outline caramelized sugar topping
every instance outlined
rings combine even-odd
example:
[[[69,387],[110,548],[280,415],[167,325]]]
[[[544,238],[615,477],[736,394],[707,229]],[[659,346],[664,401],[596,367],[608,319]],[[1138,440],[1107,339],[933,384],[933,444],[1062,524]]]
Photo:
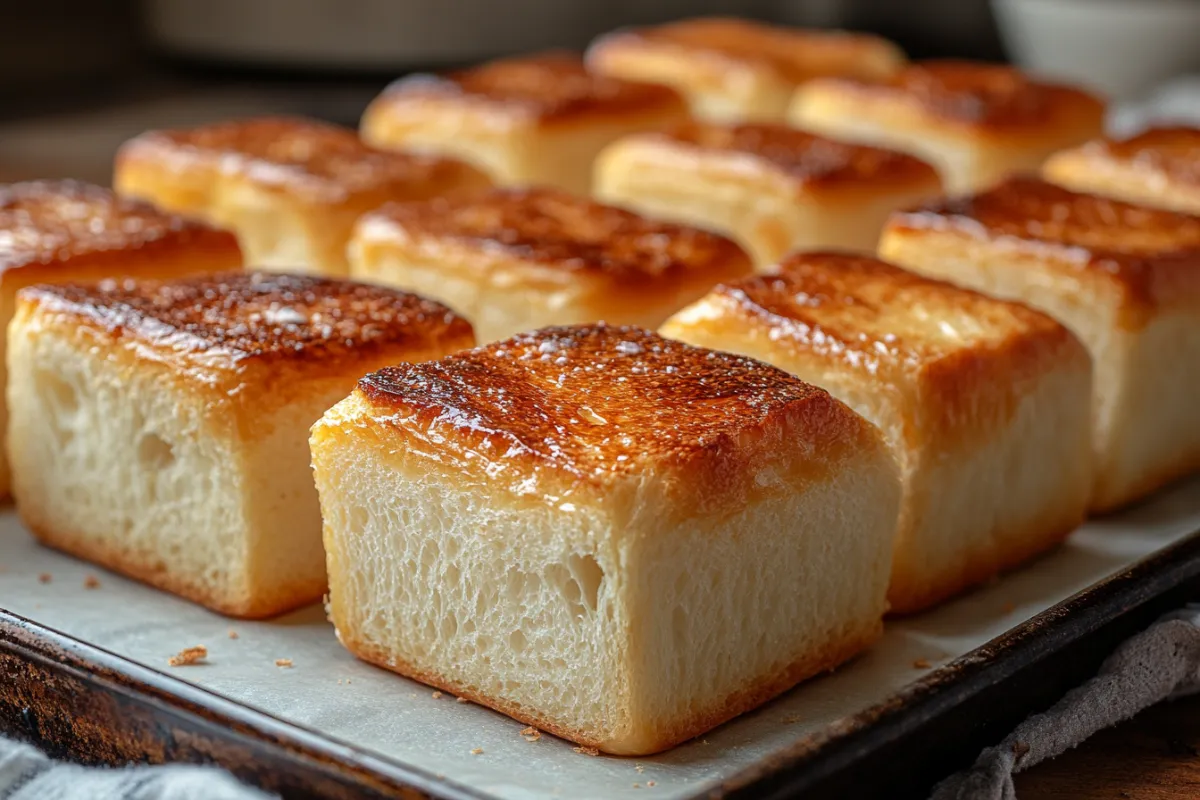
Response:
[[[1139,259],[1183,255],[1200,261],[1200,217],[1149,208],[1071,191],[1034,178],[1015,177],[986,192],[970,197],[944,199],[914,211],[901,212],[893,217],[893,223],[901,227],[926,228],[955,227],[993,238],[1007,237],[1079,248],[1081,257],[1113,261],[1131,265]]]
[[[831,415],[831,424],[851,425],[852,415],[838,412],[828,394],[759,361],[684,345],[635,327],[595,325],[549,328],[431,362],[390,367],[363,378],[358,387],[378,411],[441,441],[456,440],[487,461],[524,455],[582,476],[634,472],[648,459],[678,458],[704,448],[737,446],[740,435],[795,407]]]
[[[744,261],[747,257],[735,243],[716,234],[684,226],[655,222],[621,209],[592,202],[556,189],[499,189],[480,195],[462,198],[441,198],[426,202],[389,205],[372,216],[370,221],[399,226],[412,239],[452,240],[489,252],[502,251],[509,257],[547,265],[566,270],[598,273],[617,279],[659,278]]]
[[[630,82],[588,73],[580,56],[563,52],[552,52],[531,56],[498,60],[476,67],[441,76],[421,75],[404,78],[390,86],[386,94],[393,97],[457,97],[498,106],[544,120],[573,117],[589,113],[651,112],[656,110],[683,109],[683,101],[673,90],[662,86]]]
[[[354,131],[338,126],[299,118],[269,117],[211,125],[189,130],[151,131],[128,142],[122,149],[120,158],[135,158],[139,152],[152,151],[160,158],[182,164],[201,160],[224,172],[244,173],[256,180],[269,184],[299,186],[328,195],[333,199],[343,199],[350,194],[386,186],[407,185],[418,187],[452,180],[457,173],[468,169],[465,165],[440,157],[377,150],[364,144]]]
[[[1095,142],[1085,146],[1084,150],[1089,156],[1126,162],[1136,169],[1162,174],[1177,182],[1200,185],[1200,129],[1185,127],[1162,127],[1150,129],[1138,135],[1126,139]]]
[[[798,83],[816,76],[847,74],[874,77],[884,69],[888,71],[904,61],[903,55],[894,45],[879,37],[835,31],[809,31],[777,27],[733,18],[702,18],[615,34],[609,40],[616,43],[622,39],[653,45],[665,45],[687,50],[711,53],[726,58],[767,67],[786,80]],[[869,60],[873,55],[877,60],[881,54],[886,57],[882,66]]]
[[[1065,331],[1049,317],[1014,303],[1000,301],[938,281],[923,278],[873,258],[839,253],[800,253],[783,260],[778,274],[766,274],[716,288],[716,293],[741,314],[762,320],[770,326],[772,341],[788,343],[870,373],[914,367],[983,344],[1001,342],[1010,335],[1048,334],[1066,336]]]
[[[116,336],[138,338],[179,353],[221,352],[238,361],[249,358],[302,359],[335,359],[369,347],[410,344],[414,347],[470,337],[471,325],[442,305],[405,292],[343,281],[265,272],[240,272],[169,282],[106,281],[95,287],[43,286],[28,290],[43,306],[78,316]]]
[[[925,62],[910,65],[882,83],[855,83],[847,81],[843,84],[867,92],[898,92],[932,115],[958,122],[1003,127],[1017,127],[1039,124],[1054,116],[1062,103],[1089,97],[1078,90],[1063,86],[1033,81],[1017,69],[1005,65],[946,60]]]
[[[138,249],[154,242],[171,239],[184,243],[193,237],[214,235],[212,228],[159,211],[145,203],[117,197],[108,189],[73,181],[38,181],[0,186],[0,270],[36,263],[49,263],[91,253]]]
[[[690,123],[661,134],[653,134],[700,150],[751,156],[803,183],[837,183],[845,181],[935,180],[938,174],[931,166],[913,156],[884,149],[836,141],[782,125],[766,124],[746,124],[727,126]]]

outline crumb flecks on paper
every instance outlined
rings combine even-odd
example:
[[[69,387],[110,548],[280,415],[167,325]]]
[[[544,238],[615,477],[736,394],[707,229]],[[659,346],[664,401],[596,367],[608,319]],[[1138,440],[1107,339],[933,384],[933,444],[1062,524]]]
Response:
[[[235,640],[239,638],[239,635],[236,630],[230,629],[228,632],[228,639]]]
[[[275,665],[280,668],[289,668],[293,667],[293,663],[292,659],[286,658],[275,659]]]
[[[198,645],[183,649],[177,654],[168,659],[169,666],[175,667],[196,665],[206,660],[208,654],[206,646]]]
[[[520,730],[520,735],[528,742],[535,742],[541,739],[541,732],[536,727],[530,726]]]
[[[582,746],[578,746],[572,749],[574,753],[595,757],[599,755],[599,751],[596,747]]]
[[[481,748],[474,748],[469,752],[473,755],[480,755],[484,753],[484,750]]]
[[[100,588],[101,584],[98,578],[95,575],[89,574],[85,578],[83,584],[84,588],[88,590],[92,590]]]
[[[53,579],[52,574],[44,572],[38,575],[38,579],[39,583],[44,584],[49,584]]]

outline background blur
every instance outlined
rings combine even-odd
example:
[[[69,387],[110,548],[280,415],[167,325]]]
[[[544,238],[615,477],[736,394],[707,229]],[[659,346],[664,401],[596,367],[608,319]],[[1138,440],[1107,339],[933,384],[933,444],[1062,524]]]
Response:
[[[1010,59],[1054,76],[1085,82],[1122,100],[1137,100],[1167,79],[1200,71],[1200,0],[643,0],[41,0],[33,2],[0,1],[0,181],[69,176],[107,183],[110,156],[119,142],[150,127],[185,125],[261,113],[299,113],[353,125],[364,106],[389,80],[406,71],[457,66],[505,54],[555,46],[582,47],[596,34],[618,27],[707,14],[731,14],[802,26],[851,28],[879,33],[896,41],[914,57],[959,57],[992,60]]]

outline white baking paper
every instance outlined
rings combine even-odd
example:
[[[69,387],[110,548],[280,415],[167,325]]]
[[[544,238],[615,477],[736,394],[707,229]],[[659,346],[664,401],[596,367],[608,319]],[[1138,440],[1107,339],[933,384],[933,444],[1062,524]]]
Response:
[[[885,638],[871,651],[831,675],[812,680],[761,709],[669,752],[652,758],[628,759],[577,754],[571,745],[548,735],[529,743],[518,732],[525,726],[474,704],[458,704],[449,694],[435,700],[431,689],[356,661],[338,645],[321,609],[315,606],[268,622],[235,622],[36,545],[10,511],[0,514],[0,606],[152,668],[383,757],[398,760],[502,798],[679,797],[695,794],[803,737],[880,702],[930,671],[914,665],[928,661],[934,670],[1058,602],[1200,528],[1200,479],[1180,485],[1124,515],[1092,522],[1074,534],[1063,548],[1002,580],[929,613],[889,624]],[[171,669],[167,658],[191,645],[207,646],[209,664]],[[97,589],[84,587],[89,574],[100,579]],[[276,659],[291,659],[291,668],[276,667]]]

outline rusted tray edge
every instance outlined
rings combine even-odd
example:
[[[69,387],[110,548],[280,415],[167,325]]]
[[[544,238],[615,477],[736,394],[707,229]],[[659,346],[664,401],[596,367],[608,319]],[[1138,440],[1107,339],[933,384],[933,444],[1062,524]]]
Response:
[[[16,680],[0,682],[0,729],[59,747],[63,755],[86,762],[119,764],[131,760],[179,760],[219,764],[244,779],[293,797],[425,796],[458,800],[480,800],[489,796],[411,766],[354,747],[154,670],[0,608],[0,676],[5,656],[23,660],[41,674],[58,677],[106,698],[113,710],[139,711],[172,746],[157,754],[143,744],[141,753],[119,748],[87,752],[29,731],[27,720],[15,719],[13,699],[23,690]],[[1193,597],[1190,583],[1200,593],[1200,536],[1198,532],[1083,590],[937,670],[887,701],[846,719],[737,774],[701,797],[838,797],[849,773],[867,776],[888,747],[929,727],[981,693],[1003,689],[1008,680],[1053,655],[1070,656],[1071,647],[1137,609],[1143,609],[1142,617],[1161,613],[1152,602],[1176,594]],[[963,765],[960,758],[944,756],[938,742],[929,742],[924,756],[949,770]],[[1018,719],[1042,706],[1015,696],[1006,710]],[[281,776],[245,763],[247,751],[276,769],[298,770]],[[972,753],[990,741],[953,741],[955,751]],[[1078,659],[1085,674],[1099,655]],[[891,785],[888,794],[905,796],[904,786]],[[873,796],[864,784],[855,796]],[[188,740],[200,736],[203,747]]]

